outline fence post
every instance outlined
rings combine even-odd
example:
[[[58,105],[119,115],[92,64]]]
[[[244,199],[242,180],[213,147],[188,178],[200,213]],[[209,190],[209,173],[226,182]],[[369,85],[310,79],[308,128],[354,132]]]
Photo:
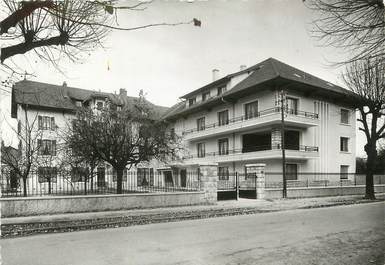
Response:
[[[209,163],[205,164],[199,164],[199,176],[201,188],[205,193],[205,200],[209,203],[213,203],[217,201],[217,182],[218,184],[217,168],[218,164],[216,163]]]
[[[236,200],[239,200],[239,179],[238,172],[235,173],[236,183]]]
[[[265,189],[265,168],[266,164],[259,163],[257,164],[249,164],[245,165],[247,169],[246,170],[247,173],[254,173],[256,178],[255,179],[256,200],[257,199],[263,199],[265,195],[264,193]]]

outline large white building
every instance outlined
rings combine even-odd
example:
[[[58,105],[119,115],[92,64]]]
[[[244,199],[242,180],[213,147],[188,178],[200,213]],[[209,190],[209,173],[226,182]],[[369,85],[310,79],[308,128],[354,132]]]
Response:
[[[183,156],[183,161],[173,164],[179,168],[192,169],[203,163],[218,163],[218,175],[225,178],[228,172],[245,172],[245,164],[266,163],[266,172],[282,172],[281,127],[281,95],[284,94],[285,103],[284,120],[285,133],[286,169],[289,179],[298,179],[298,173],[304,172],[343,173],[333,175],[337,178],[345,178],[347,173],[355,173],[355,149],[356,143],[355,126],[355,112],[351,102],[351,92],[272,58],[270,58],[249,68],[242,66],[238,72],[218,78],[218,70],[213,70],[213,82],[182,96],[183,102],[172,107],[163,118],[173,123],[173,129],[177,135],[181,136],[187,151]]]

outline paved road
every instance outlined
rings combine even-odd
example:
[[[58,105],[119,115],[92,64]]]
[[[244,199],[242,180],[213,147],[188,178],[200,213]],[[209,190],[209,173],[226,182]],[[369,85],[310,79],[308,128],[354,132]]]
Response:
[[[384,203],[365,204],[305,210],[296,210],[272,213],[188,221],[103,230],[43,235],[22,238],[1,240],[2,252],[2,264],[55,265],[87,265],[168,264],[187,264],[191,265],[204,264],[301,264],[305,265],[316,264],[356,265],[375,264],[383,264],[383,255],[385,247],[384,216]]]

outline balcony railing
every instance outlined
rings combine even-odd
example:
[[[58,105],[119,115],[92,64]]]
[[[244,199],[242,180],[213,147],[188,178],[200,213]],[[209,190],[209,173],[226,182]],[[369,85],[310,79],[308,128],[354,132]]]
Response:
[[[195,158],[213,157],[218,156],[223,156],[237,154],[241,154],[245,153],[262,151],[275,150],[281,150],[281,145],[277,144],[279,145],[272,145],[274,146],[269,145],[249,146],[244,147],[240,149],[224,150],[226,151],[206,152],[202,157],[201,153],[198,157],[198,155],[191,155],[183,157],[184,160]],[[318,152],[319,148],[315,146],[295,145],[286,145],[284,150],[291,150],[305,152]]]
[[[184,131],[183,134],[187,134],[192,133],[198,131],[202,131],[208,129],[225,126],[229,124],[246,121],[247,120],[257,119],[257,118],[270,115],[273,114],[280,113],[281,111],[281,107],[276,107],[272,108],[257,112],[256,115],[255,115],[251,117],[247,117],[244,115],[230,119],[226,122],[221,121],[221,123],[218,122],[209,124],[202,127],[190,129]],[[311,119],[318,119],[318,114],[316,113],[309,112],[292,109],[288,109],[284,112],[287,114],[303,117]]]

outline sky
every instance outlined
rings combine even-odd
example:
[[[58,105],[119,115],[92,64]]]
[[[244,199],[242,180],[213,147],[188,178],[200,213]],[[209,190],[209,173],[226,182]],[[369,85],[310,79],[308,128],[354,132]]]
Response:
[[[118,93],[120,88],[125,88],[130,96],[137,96],[142,88],[152,103],[164,106],[171,106],[179,101],[179,97],[212,81],[212,69],[220,69],[220,77],[239,70],[240,65],[251,66],[265,59],[272,57],[338,85],[343,85],[339,75],[343,69],[333,67],[331,63],[347,56],[342,51],[324,47],[311,35],[311,22],[315,15],[304,5],[302,0],[231,0],[185,1],[157,0],[150,4],[145,11],[118,12],[118,21],[121,27],[130,27],[163,22],[173,23],[189,21],[195,17],[202,22],[201,28],[188,25],[155,27],[133,31],[112,31],[103,47],[90,53],[82,63],[75,64],[63,61],[61,67],[63,74],[47,63],[19,58],[23,65],[33,70],[35,77],[28,79],[55,84],[62,84],[65,80],[69,86]],[[1,121],[10,116],[10,94],[0,90]],[[8,131],[5,127],[10,122],[3,122],[3,137],[7,139]],[[358,145],[363,145],[360,139]]]

